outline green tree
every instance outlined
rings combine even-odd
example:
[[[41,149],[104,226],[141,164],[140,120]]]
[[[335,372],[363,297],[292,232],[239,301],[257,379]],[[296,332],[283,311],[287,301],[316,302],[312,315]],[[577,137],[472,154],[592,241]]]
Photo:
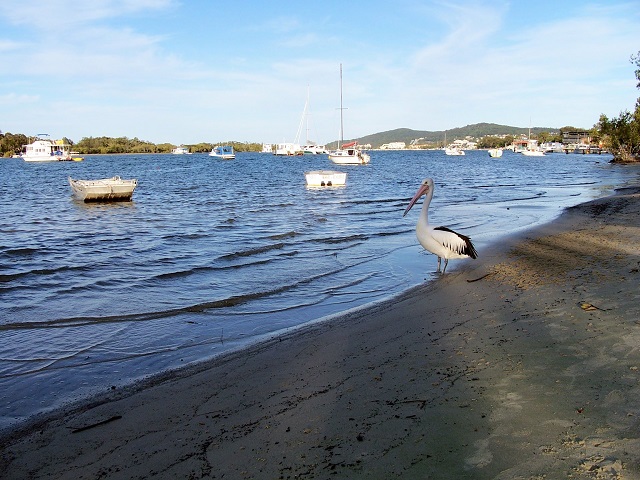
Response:
[[[6,133],[0,133],[0,157],[10,157],[20,153],[23,145],[29,143],[27,135],[21,134],[12,134],[8,132]]]
[[[598,124],[594,127],[598,130],[600,141],[614,154],[614,162],[636,162],[640,161],[640,96],[636,102],[635,109],[633,113],[626,111],[621,112],[618,117],[610,119],[605,115],[601,114]],[[631,55],[630,61],[637,67],[635,71],[635,76],[638,82],[636,87],[640,90],[640,51],[635,55]]]

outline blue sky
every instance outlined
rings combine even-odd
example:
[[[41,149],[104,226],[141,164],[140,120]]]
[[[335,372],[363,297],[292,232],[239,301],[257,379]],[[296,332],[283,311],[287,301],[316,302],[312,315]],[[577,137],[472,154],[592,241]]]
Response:
[[[300,138],[329,143],[339,137],[340,63],[343,67],[345,139],[393,129],[442,130],[485,121],[521,127],[530,126],[591,128],[603,112],[610,117],[633,108],[639,96],[630,57],[640,50],[640,1],[473,1],[397,0],[297,2],[174,0],[1,0],[0,11],[0,131],[32,135],[45,132],[56,138],[65,136],[76,142],[87,136],[125,136],[175,144],[232,140],[271,143],[295,140],[309,91],[311,114]]]

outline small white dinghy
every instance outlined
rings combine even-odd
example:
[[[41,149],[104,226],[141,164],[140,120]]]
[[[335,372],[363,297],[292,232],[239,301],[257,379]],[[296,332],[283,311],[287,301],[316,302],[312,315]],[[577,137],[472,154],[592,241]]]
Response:
[[[87,202],[130,201],[137,184],[137,179],[123,180],[118,175],[111,178],[92,180],[82,180],[69,178],[70,185],[75,196],[82,201]]]
[[[347,174],[343,172],[324,170],[313,171],[305,172],[306,183],[308,187],[328,187],[345,186]]]

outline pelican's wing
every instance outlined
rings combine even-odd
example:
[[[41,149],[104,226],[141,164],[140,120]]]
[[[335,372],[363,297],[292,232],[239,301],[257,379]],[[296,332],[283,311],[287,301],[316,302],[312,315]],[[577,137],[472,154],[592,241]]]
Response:
[[[469,237],[456,232],[446,227],[441,226],[433,228],[433,237],[446,248],[459,255],[466,255],[473,259],[477,259],[477,253]]]

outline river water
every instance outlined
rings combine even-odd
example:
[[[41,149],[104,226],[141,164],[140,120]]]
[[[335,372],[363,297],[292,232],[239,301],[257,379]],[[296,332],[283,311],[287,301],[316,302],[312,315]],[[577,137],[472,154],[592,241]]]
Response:
[[[10,428],[34,415],[169,369],[207,359],[277,332],[392,296],[435,277],[436,257],[425,253],[416,241],[414,229],[420,205],[403,218],[403,211],[424,177],[434,177],[436,184],[429,220],[471,235],[481,256],[482,247],[506,234],[552,220],[565,207],[611,193],[630,179],[628,168],[609,164],[610,156],[554,154],[532,159],[508,151],[499,159],[491,159],[485,151],[468,151],[466,156],[448,157],[441,151],[373,152],[370,165],[334,167],[326,156],[280,157],[265,154],[239,153],[234,161],[217,160],[204,154],[88,156],[84,162],[26,163],[19,159],[0,160],[0,430]],[[131,203],[85,204],[74,199],[66,178],[96,179],[117,175],[140,181]],[[346,187],[327,189],[307,189],[303,172],[314,169],[336,169],[348,172]]]

